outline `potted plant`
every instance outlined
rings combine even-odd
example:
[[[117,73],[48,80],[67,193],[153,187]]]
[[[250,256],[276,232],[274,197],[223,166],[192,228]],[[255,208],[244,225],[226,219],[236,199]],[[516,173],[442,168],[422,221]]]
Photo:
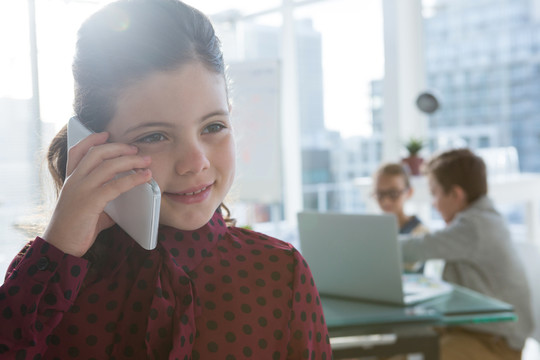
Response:
[[[420,175],[420,168],[423,162],[423,160],[418,154],[423,147],[424,147],[424,143],[422,139],[413,137],[408,140],[409,141],[405,143],[405,147],[408,152],[408,157],[402,159],[402,162],[409,168],[411,175]]]

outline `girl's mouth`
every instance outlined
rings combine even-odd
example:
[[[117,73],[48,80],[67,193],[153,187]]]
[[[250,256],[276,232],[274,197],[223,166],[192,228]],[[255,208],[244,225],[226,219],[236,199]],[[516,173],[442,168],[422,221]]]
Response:
[[[179,193],[175,193],[165,192],[164,195],[169,199],[175,202],[186,204],[194,204],[202,202],[210,195],[213,184],[207,185],[203,187],[196,190],[187,192]]]
[[[193,192],[181,193],[177,195],[189,196],[193,195],[198,194],[206,190],[207,188],[208,187],[204,187],[201,189]]]

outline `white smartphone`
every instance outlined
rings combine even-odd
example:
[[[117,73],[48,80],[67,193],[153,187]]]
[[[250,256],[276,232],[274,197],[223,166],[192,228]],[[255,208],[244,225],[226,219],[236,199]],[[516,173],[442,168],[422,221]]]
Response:
[[[152,179],[150,182],[142,184],[120,195],[106,205],[105,212],[144,249],[151,250],[155,248],[157,244],[157,238],[161,196],[161,192],[157,183]],[[70,148],[86,137],[93,133],[79,121],[77,117],[73,117],[69,120],[67,129],[68,135],[68,149]],[[122,177],[135,172],[131,171],[119,174],[116,178]]]

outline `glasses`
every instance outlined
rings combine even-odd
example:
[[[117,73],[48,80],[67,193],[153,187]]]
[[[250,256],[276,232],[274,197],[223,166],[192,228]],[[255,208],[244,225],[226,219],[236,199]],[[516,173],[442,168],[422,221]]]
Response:
[[[377,200],[381,201],[385,198],[387,197],[391,200],[394,201],[398,199],[407,189],[402,189],[400,190],[394,189],[390,190],[384,191],[377,191],[372,194]]]

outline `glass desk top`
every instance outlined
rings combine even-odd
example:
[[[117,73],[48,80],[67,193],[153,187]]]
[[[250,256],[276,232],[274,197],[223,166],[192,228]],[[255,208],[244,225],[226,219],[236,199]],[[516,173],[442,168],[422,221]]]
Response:
[[[501,321],[514,321],[518,319],[513,310],[513,306],[506,303],[459,286],[454,286],[454,290],[449,294],[408,307],[352,300],[348,300],[326,296],[321,296],[322,303],[326,321],[329,330],[342,328],[353,327],[396,325],[452,325]]]

